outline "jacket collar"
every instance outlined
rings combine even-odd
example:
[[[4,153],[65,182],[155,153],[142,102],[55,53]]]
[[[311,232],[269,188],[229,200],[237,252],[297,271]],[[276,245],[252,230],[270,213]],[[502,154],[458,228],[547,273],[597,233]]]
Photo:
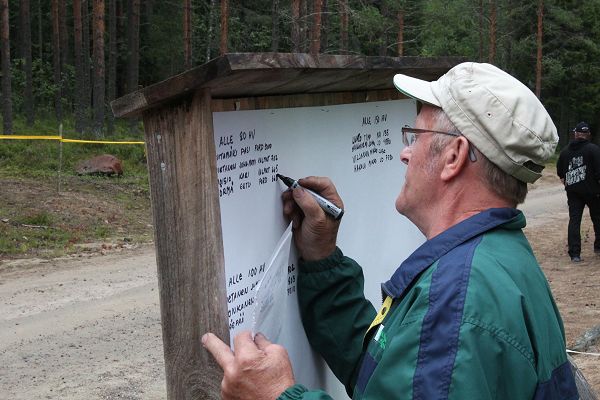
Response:
[[[382,284],[383,294],[396,298],[400,297],[403,293],[420,274],[437,260],[461,244],[487,231],[502,225],[507,229],[522,229],[525,225],[525,218],[521,211],[513,208],[492,208],[479,213],[451,227],[423,244],[406,259],[395,272],[390,280]]]

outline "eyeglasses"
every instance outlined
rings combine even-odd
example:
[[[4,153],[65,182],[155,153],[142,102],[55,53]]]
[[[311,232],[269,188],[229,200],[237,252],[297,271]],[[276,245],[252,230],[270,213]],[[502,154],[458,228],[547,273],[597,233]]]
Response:
[[[456,133],[447,132],[432,130],[413,128],[406,125],[401,128],[403,144],[408,147],[412,146],[416,141],[419,135],[425,133],[429,133],[442,134],[457,137],[463,136],[462,134]],[[469,159],[473,162],[477,161],[476,156],[469,142]]]

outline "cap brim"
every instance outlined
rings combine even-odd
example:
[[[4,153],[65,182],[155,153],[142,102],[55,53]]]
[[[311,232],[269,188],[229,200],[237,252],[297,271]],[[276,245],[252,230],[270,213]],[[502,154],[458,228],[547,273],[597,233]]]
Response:
[[[396,74],[393,79],[394,84],[400,92],[407,96],[428,104],[436,106],[441,108],[441,104],[433,92],[432,86],[436,82],[429,82],[405,75],[401,74]]]

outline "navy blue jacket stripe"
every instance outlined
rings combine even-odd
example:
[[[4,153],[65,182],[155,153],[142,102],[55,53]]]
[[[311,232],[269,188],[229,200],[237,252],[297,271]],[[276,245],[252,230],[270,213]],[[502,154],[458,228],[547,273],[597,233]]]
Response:
[[[435,237],[427,241],[404,261],[389,280],[382,284],[382,292],[394,298],[400,298],[404,292],[421,273],[437,260],[459,245],[491,229],[506,223],[518,217],[521,211],[510,208],[496,208],[486,210],[472,217],[457,224]]]
[[[573,374],[569,360],[553,371],[551,377],[548,381],[538,384],[534,398],[534,400],[576,400],[580,398],[573,378]]]
[[[356,388],[361,392],[359,393],[364,393],[367,384],[375,369],[378,364],[376,360],[367,352],[362,363],[359,374],[357,379]]]
[[[419,351],[415,373],[413,380],[413,399],[447,399],[457,352],[459,335],[473,255],[477,246],[481,241],[481,236],[460,245],[441,258],[436,269],[432,275],[429,293],[429,307],[422,324]]]

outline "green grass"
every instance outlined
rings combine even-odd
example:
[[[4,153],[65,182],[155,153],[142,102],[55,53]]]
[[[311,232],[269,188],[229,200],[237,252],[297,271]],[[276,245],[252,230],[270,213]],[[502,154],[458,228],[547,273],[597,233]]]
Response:
[[[111,233],[111,229],[107,226],[103,225],[96,225],[94,229],[94,234],[95,238],[105,239],[106,238],[110,237]]]
[[[31,255],[57,257],[69,253],[72,246],[71,240],[73,236],[68,232],[53,228],[45,229],[31,229],[27,230],[19,229],[7,229],[0,226],[0,256],[5,255],[14,257],[17,256]]]
[[[15,222],[19,222],[24,225],[45,226],[50,226],[53,222],[53,218],[51,214],[45,211],[41,211],[30,215],[25,215]]]
[[[35,140],[0,140],[0,258],[31,257],[53,257],[80,251],[83,245],[100,242],[113,243],[146,242],[152,240],[152,233],[148,178],[144,145],[126,145],[62,143],[62,163],[60,157],[60,146],[57,141]],[[75,169],[79,162],[100,154],[112,154],[121,160],[124,173],[122,177],[78,176]],[[25,135],[57,135],[56,121],[38,121],[34,127],[26,128],[21,120],[14,123],[14,134]],[[103,139],[119,141],[144,141],[142,132],[128,133],[129,125],[126,121],[117,125],[117,134]],[[95,139],[89,135],[73,134],[72,121],[66,121],[63,137],[75,139]],[[57,192],[59,166],[61,193]]]
[[[100,154],[112,154],[121,160],[126,176],[143,176],[146,181],[147,174],[144,145],[91,144],[67,143],[62,143],[62,162],[61,158],[61,146],[58,141],[36,140],[0,140],[0,170],[6,176],[48,177],[57,174],[60,166],[61,174],[74,175],[74,170],[78,163],[84,160]],[[137,132],[129,132],[126,121],[121,122],[117,125],[116,133],[110,137],[96,138],[89,134],[79,134],[75,132],[70,119],[64,122],[63,137],[73,139],[123,141],[144,141],[141,129]],[[14,129],[14,135],[58,135],[58,122],[51,120],[38,120],[34,126],[30,128],[25,126],[23,120],[15,120]]]
[[[30,257],[54,257],[77,252],[91,244],[98,248],[98,243],[117,244],[126,244],[148,242],[152,240],[152,230],[149,191],[145,188],[128,181],[98,177],[79,177],[75,176],[64,179],[62,192],[58,194],[55,183],[42,178],[27,178],[19,179],[0,177],[0,186],[4,188],[0,193],[0,259]]]

